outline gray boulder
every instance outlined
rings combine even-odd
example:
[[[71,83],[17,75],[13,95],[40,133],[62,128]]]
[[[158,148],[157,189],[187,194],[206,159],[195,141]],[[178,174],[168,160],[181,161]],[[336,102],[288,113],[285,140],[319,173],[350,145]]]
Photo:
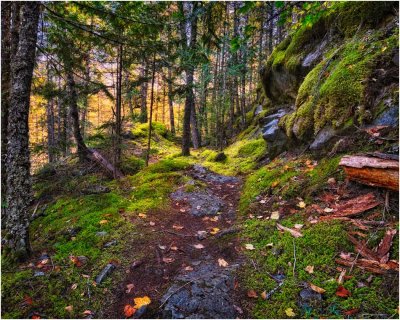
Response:
[[[318,133],[314,140],[310,146],[311,151],[312,150],[318,150],[323,148],[326,144],[330,140],[335,136],[337,135],[337,133],[335,129],[334,129],[330,126],[326,126],[318,132]]]

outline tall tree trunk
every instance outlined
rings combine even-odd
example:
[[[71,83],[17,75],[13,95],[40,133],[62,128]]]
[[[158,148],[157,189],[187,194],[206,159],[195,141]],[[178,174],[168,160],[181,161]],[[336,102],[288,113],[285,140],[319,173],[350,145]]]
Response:
[[[12,2],[2,2],[1,9],[1,186],[2,190],[1,197],[1,215],[4,222],[6,221],[6,217],[3,203],[5,203],[5,198],[7,186],[7,172],[6,168],[7,150],[7,137],[8,115],[10,102],[11,78],[11,10]]]
[[[84,142],[81,134],[79,116],[77,101],[77,95],[75,82],[71,67],[67,66],[66,70],[67,76],[67,91],[69,106],[69,113],[72,124],[73,131],[73,135],[77,145],[77,150],[80,162],[83,162],[87,158],[88,150]]]
[[[168,96],[169,108],[170,122],[171,132],[174,136],[175,134],[175,124],[174,117],[173,102],[172,83],[172,70],[170,66],[168,68]]]
[[[118,50],[118,54],[117,77],[117,83],[116,106],[116,114],[115,135],[115,139],[114,162],[114,168],[116,169],[119,165],[121,157],[121,142],[122,120],[121,114],[122,96],[122,67],[123,63],[122,61],[123,53],[123,49],[122,45],[119,45]],[[117,175],[115,171],[114,177],[116,178]]]
[[[29,206],[32,201],[30,171],[29,132],[29,127],[28,120],[29,116],[30,96],[32,77],[35,60],[35,54],[40,6],[40,2],[24,2],[21,6],[21,21],[19,31],[19,38],[15,56],[11,64],[11,81],[10,104],[8,123],[7,186],[7,219],[6,224],[9,242],[9,246],[16,258],[23,259],[27,257],[30,251],[28,226],[29,228]]]
[[[153,102],[154,104],[154,89],[155,75],[156,71],[155,64],[156,56],[154,52],[153,57],[152,73],[151,92],[150,111],[149,123],[148,138],[148,143],[147,148],[145,165],[148,166],[150,154],[151,146],[152,126]]]
[[[193,87],[194,77],[194,68],[193,64],[189,64],[189,65],[185,67],[186,79],[186,98],[185,103],[183,124],[182,143],[182,155],[186,156],[190,155],[190,144],[191,122],[191,118],[193,120],[191,113],[194,111],[195,102],[194,99]],[[182,19],[180,23],[180,28],[182,47],[184,51],[188,51],[188,46],[193,50],[196,44],[197,23],[197,19],[195,16],[190,22],[191,26],[190,31],[190,42],[189,46],[187,42],[186,29],[186,20]],[[184,7],[184,3],[178,2],[179,10],[183,17],[185,17]],[[191,4],[193,5],[192,12],[197,8],[197,3],[195,2]],[[195,134],[191,136],[197,139]],[[193,142],[198,144],[198,140]],[[184,62],[188,63],[187,61]]]
[[[148,84],[147,79],[141,84],[141,107],[139,119],[141,123],[147,123],[148,119],[147,112],[147,98]],[[147,78],[147,65],[144,62],[142,70],[141,71],[141,78]]]

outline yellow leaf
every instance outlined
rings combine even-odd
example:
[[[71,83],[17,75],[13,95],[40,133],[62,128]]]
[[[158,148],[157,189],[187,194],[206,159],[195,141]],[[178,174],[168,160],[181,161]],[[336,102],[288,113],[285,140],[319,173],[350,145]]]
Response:
[[[227,267],[229,265],[223,258],[219,258],[218,261],[219,266],[223,267]]]
[[[254,250],[255,249],[253,245],[254,244],[245,244],[245,248],[248,250]]]
[[[314,271],[314,266],[312,266],[308,265],[305,269],[305,271],[309,273],[310,274],[312,274]]]
[[[103,224],[109,223],[108,222],[108,220],[102,220],[98,223]]]
[[[266,291],[263,291],[261,294],[261,298],[264,300],[268,299],[267,298],[267,294]]]
[[[321,294],[325,293],[326,291],[326,290],[315,285],[311,283],[309,283],[310,287],[312,290]]]
[[[301,201],[296,205],[301,208],[305,208],[306,206],[305,202],[303,201]]]
[[[66,307],[65,308],[66,311],[71,313],[73,311],[73,307],[74,306],[70,305]]]
[[[211,229],[210,234],[214,235],[218,233],[220,230],[221,229],[214,227],[216,228],[212,228],[212,231]]]
[[[280,217],[280,215],[278,211],[275,211],[271,213],[270,219],[274,220],[278,220]]]
[[[285,311],[285,312],[288,317],[295,317],[296,315],[293,311],[293,309],[291,308],[287,308]]]
[[[275,181],[273,182],[272,182],[271,186],[272,188],[276,187],[279,183],[279,181]]]
[[[142,306],[149,305],[151,303],[151,299],[147,296],[143,296],[145,297],[140,297],[134,298],[134,304],[135,302],[134,308],[137,309],[141,308]]]
[[[146,214],[140,213],[137,215],[141,218],[145,218],[148,216]]]

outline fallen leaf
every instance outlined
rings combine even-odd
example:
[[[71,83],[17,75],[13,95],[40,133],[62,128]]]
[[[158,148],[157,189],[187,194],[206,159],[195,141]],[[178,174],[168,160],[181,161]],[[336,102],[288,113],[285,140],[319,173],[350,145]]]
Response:
[[[138,309],[143,306],[148,305],[151,303],[151,299],[147,296],[143,296],[145,297],[140,297],[134,298],[134,304],[135,302],[134,308]]]
[[[344,259],[345,260],[352,260],[351,255],[351,253],[349,253],[341,252],[340,254],[340,258]]]
[[[272,248],[274,244],[273,243],[269,243],[265,246],[268,248]]]
[[[165,250],[166,248],[166,246],[158,245],[158,246],[161,250]]]
[[[279,184],[279,181],[274,181],[273,183],[272,181],[271,187],[274,188]]]
[[[137,215],[141,218],[146,218],[147,216],[147,215],[143,213],[140,213]]]
[[[266,291],[263,291],[261,294],[261,298],[264,300],[268,299],[267,298],[267,294]]]
[[[239,307],[235,305],[232,306],[236,309],[235,310],[240,314],[243,314],[243,310]]]
[[[349,297],[351,295],[350,291],[349,291],[345,288],[343,286],[339,286],[336,291],[336,295],[340,297]]]
[[[287,308],[285,311],[286,315],[289,317],[295,317],[296,315],[293,310],[292,308]]]
[[[329,183],[327,184],[335,184],[336,183],[336,179],[334,178],[329,178],[327,182]]]
[[[151,221],[149,223],[150,226],[155,226],[155,222]]]
[[[254,250],[255,249],[253,245],[254,244],[245,244],[245,248],[248,250]]]
[[[259,203],[264,204],[266,203],[266,200],[263,199],[259,201]]]
[[[201,208],[201,206],[199,205],[195,208],[198,210],[202,209]]]
[[[218,233],[220,230],[221,229],[214,227],[216,228],[212,228],[212,231],[211,229],[210,234],[214,235]]]
[[[351,309],[343,312],[344,314],[350,316],[355,314],[359,312],[359,309],[357,308],[353,308],[355,309]]]
[[[31,317],[31,319],[41,319],[40,315],[39,314],[35,312]]]
[[[204,245],[200,244],[197,244],[193,245],[194,248],[199,249],[203,249],[204,247]]]
[[[308,265],[305,269],[305,271],[309,273],[310,274],[314,273],[314,266],[312,266]]]
[[[73,307],[74,306],[70,305],[66,307],[65,306],[65,310],[70,313],[73,311]]]
[[[278,220],[280,217],[280,215],[278,211],[275,211],[271,213],[270,219],[274,220]]]
[[[188,266],[183,269],[186,271],[193,271],[193,268],[190,266]]]
[[[281,225],[277,223],[277,227],[279,230],[286,231],[290,232],[292,235],[293,236],[297,238],[300,237],[304,236],[299,232],[293,229],[288,228]]]
[[[345,275],[346,275],[346,271],[348,270],[344,269],[343,269],[340,274],[338,280],[337,279],[338,284],[343,284]]]
[[[87,315],[92,315],[92,311],[90,310],[85,310],[83,313],[83,315],[89,316]]]
[[[303,201],[301,201],[296,205],[301,208],[305,208],[306,207],[306,203]]]
[[[310,288],[314,291],[319,293],[322,294],[326,292],[326,290],[315,285],[311,283],[309,283]]]
[[[133,316],[133,315],[136,311],[136,309],[131,305],[125,305],[124,310],[124,315],[128,318],[132,316]]]
[[[170,250],[177,251],[178,249],[179,248],[175,246],[171,246],[170,249]]]
[[[186,210],[182,208],[181,210],[180,208],[180,212],[185,213],[186,211]]]
[[[103,224],[109,223],[108,222],[108,220],[104,220],[106,219],[102,220],[98,223]]]
[[[75,290],[77,288],[78,284],[77,285],[76,283],[72,285],[71,288],[73,290]]]
[[[294,228],[299,230],[300,229],[303,227],[303,224],[296,224],[295,223]]]
[[[219,258],[218,261],[218,263],[220,267],[227,267],[229,265],[227,261],[226,262],[223,258]]]
[[[175,223],[172,227],[173,229],[178,230],[182,230],[184,227],[180,225],[175,225]]]
[[[165,257],[162,259],[164,263],[171,263],[175,260],[172,258]]]
[[[130,283],[132,284],[127,284],[126,287],[127,288],[126,293],[129,294],[134,287],[134,284]]]
[[[258,297],[257,293],[253,290],[249,290],[247,293],[247,296],[250,298],[258,298]]]
[[[330,208],[327,207],[326,209],[325,207],[323,211],[326,213],[330,213],[334,211],[334,209]]]
[[[220,219],[218,218],[220,217],[216,216],[211,218],[208,220],[215,222],[216,222]]]
[[[25,303],[29,305],[32,305],[33,304],[33,300],[29,295],[25,295],[24,298]]]

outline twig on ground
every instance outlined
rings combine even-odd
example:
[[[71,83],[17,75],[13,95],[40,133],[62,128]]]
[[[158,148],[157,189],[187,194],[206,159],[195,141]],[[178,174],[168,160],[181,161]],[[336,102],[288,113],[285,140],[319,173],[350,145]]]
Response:
[[[283,285],[284,281],[280,281],[282,282],[279,282],[278,286],[277,286],[267,293],[266,296],[265,300],[269,299],[275,292],[279,290],[282,285]]]

